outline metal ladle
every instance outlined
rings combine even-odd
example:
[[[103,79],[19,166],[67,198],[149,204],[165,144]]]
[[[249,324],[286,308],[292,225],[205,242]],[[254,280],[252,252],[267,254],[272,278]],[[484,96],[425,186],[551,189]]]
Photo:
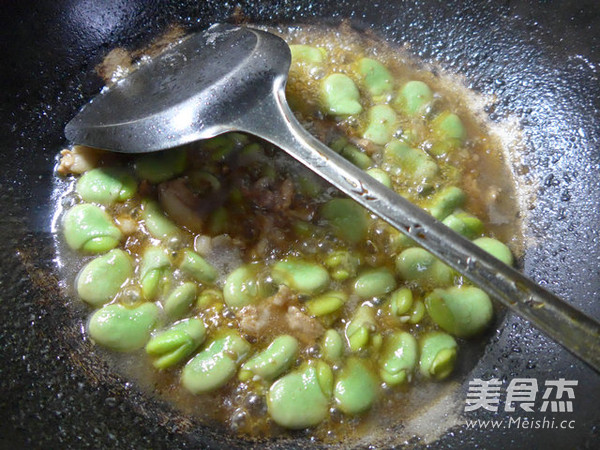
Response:
[[[65,133],[70,142],[123,153],[142,153],[166,149],[231,131],[246,132],[259,137],[281,148],[310,169],[465,276],[507,307],[530,322],[600,372],[600,324],[453,231],[399,195],[384,186],[310,135],[295,118],[287,104],[284,91],[291,60],[289,47],[282,39],[270,33],[250,28],[218,24],[201,33],[194,34],[141,66],[131,74],[104,90],[78,113],[66,126]]]

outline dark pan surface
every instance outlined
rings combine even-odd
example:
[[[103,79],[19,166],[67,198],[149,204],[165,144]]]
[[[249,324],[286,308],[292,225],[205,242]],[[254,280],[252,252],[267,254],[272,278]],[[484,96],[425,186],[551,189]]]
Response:
[[[371,30],[397,43],[410,43],[413,52],[427,61],[439,60],[444,68],[465,75],[475,90],[499,96],[499,103],[490,116],[498,121],[510,113],[520,118],[527,151],[523,159],[535,184],[535,208],[523,212],[536,242],[526,253],[522,266],[530,277],[600,319],[600,84],[598,79],[600,59],[600,7],[596,1],[467,1],[456,4],[434,1],[374,2],[370,1],[180,2],[125,0],[106,2],[75,0],[61,2],[40,0],[35,2],[4,2],[0,8],[1,100],[0,142],[2,171],[0,194],[1,267],[0,300],[0,448],[172,448],[242,446],[245,442],[233,440],[213,429],[196,426],[167,407],[141,395],[134,387],[110,372],[88,342],[81,341],[81,322],[74,318],[56,284],[50,228],[52,170],[57,152],[65,143],[62,129],[78,108],[99,90],[101,82],[92,75],[93,68],[109,50],[119,45],[137,49],[174,22],[191,30],[242,15],[254,23],[306,22],[320,19],[335,24],[346,18],[358,28]],[[448,431],[433,448],[595,448],[600,440],[600,377],[519,319],[508,315],[492,339],[480,363],[465,379],[498,377],[506,383],[515,377],[535,378],[540,382],[561,378],[578,381],[572,413],[548,414],[559,420],[575,420],[575,430],[467,430],[464,425]],[[466,418],[509,418],[502,403],[498,415],[481,411]],[[300,435],[297,441],[271,441],[271,447],[312,445]],[[529,418],[544,416],[522,413]]]

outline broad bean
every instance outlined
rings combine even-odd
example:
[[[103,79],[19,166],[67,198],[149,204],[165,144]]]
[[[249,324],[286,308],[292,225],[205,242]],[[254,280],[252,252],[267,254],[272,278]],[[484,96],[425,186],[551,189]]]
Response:
[[[456,336],[466,338],[479,334],[490,325],[493,315],[493,307],[490,299],[486,293],[477,287],[467,286],[455,286],[445,289],[436,289],[425,298],[425,303],[429,316],[444,330]]]
[[[187,363],[182,371],[181,378],[182,385],[189,391],[194,394],[212,391],[224,386],[234,376],[240,362],[244,359],[251,349],[251,345],[247,342],[236,332],[232,330],[226,330],[218,335],[210,344]]]
[[[328,365],[321,361],[311,361],[298,369],[284,376],[272,384],[267,395],[267,406],[269,415],[278,425],[292,429],[301,429],[317,425],[327,418],[329,407],[329,402],[332,394],[333,374]]]
[[[420,372],[424,377],[439,380],[443,379],[450,375],[453,369],[457,354],[457,344],[453,337],[448,334],[441,332],[431,332],[421,337],[419,341],[420,358],[419,365]]]
[[[64,216],[63,227],[64,235],[67,243],[72,249],[92,253],[103,253],[117,246],[122,237],[122,233],[114,223],[111,217],[99,207],[91,204],[79,204],[69,209]]]
[[[278,262],[273,265],[271,275],[275,283],[285,285],[299,293],[309,295],[316,294],[323,291],[329,285],[330,279],[328,271],[319,264],[296,258],[290,258]]]
[[[274,339],[272,343],[264,350],[253,357],[243,364],[238,376],[241,381],[249,381],[252,377],[257,376],[265,380],[272,380],[276,378],[288,369],[292,365],[298,354],[299,345],[297,340],[293,337],[289,335],[281,335]]]
[[[331,225],[336,235],[342,239],[355,244],[363,240],[367,234],[369,222],[368,215],[362,206],[350,199],[340,198],[331,199],[321,207],[320,216]]]
[[[364,299],[381,296],[390,292],[396,288],[396,281],[391,271],[386,268],[382,267],[383,268],[369,269],[361,273],[354,283],[354,291],[360,298]]]
[[[77,292],[80,298],[90,305],[97,307],[102,305],[113,299],[127,279],[133,274],[133,268],[129,255],[122,250],[115,249],[103,255],[98,257],[86,264],[77,277],[76,286]]]
[[[346,75],[339,73],[335,73],[328,76],[322,80],[321,89],[322,100],[325,111],[330,114],[342,116],[359,114],[362,110],[362,106],[360,102],[360,95],[357,87],[352,79]]]
[[[378,383],[374,374],[361,359],[354,357],[350,357],[337,376],[334,391],[334,399],[337,407],[346,414],[354,415],[364,412],[371,407],[376,398],[378,389]]]
[[[411,334],[406,332],[396,331],[384,338],[382,350],[379,359],[379,373],[382,380],[391,387],[400,384],[410,381],[414,370],[418,362],[418,345],[416,340]]]
[[[90,337],[97,343],[113,350],[126,352],[136,350],[142,348],[146,343],[150,337],[150,333],[158,321],[159,311],[158,307],[153,303],[143,303],[137,307],[131,309],[119,304],[113,304],[107,305],[97,311],[92,315],[88,327]]]
[[[181,321],[152,337],[145,347],[147,354],[153,357],[153,366],[159,369],[164,369],[175,365],[192,354],[203,342],[206,336],[206,329],[204,324],[201,319],[195,318],[189,318]]]

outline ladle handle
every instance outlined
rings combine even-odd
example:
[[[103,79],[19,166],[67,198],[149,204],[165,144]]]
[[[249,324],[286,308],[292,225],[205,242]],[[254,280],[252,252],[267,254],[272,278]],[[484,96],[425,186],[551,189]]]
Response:
[[[285,99],[284,85],[276,86],[273,104],[263,103],[258,114],[264,116],[262,120],[244,120],[253,127],[243,130],[257,135],[279,147],[363,206],[409,237],[450,266],[468,278],[491,296],[547,334],[600,373],[600,323],[536,284],[517,271],[492,256],[395,192],[387,188],[323,144],[304,129],[291,112]]]

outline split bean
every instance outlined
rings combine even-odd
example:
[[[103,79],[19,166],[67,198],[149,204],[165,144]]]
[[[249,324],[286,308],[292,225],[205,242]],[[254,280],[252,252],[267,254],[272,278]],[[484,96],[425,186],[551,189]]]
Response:
[[[410,381],[415,368],[418,362],[418,345],[416,340],[411,334],[406,332],[397,331],[384,338],[383,346],[379,360],[379,374],[382,380],[390,386],[406,383]]]
[[[235,331],[227,330],[215,338],[210,344],[187,363],[182,371],[181,378],[182,385],[189,391],[194,394],[213,391],[223,386],[233,378],[241,361],[244,359],[251,349],[251,345],[247,342]]]
[[[355,352],[364,349],[367,345],[372,335],[376,329],[376,325],[374,308],[367,304],[363,304],[356,309],[352,319],[348,324],[345,331],[346,335],[346,339],[349,345],[351,351]]]
[[[211,283],[215,281],[218,275],[217,270],[203,258],[191,249],[185,249],[182,254],[182,258],[180,263],[179,268],[190,275],[196,280],[202,283]]]
[[[167,269],[171,266],[171,262],[166,250],[162,248],[154,246],[148,246],[144,251],[142,258],[140,269],[140,282],[143,296],[148,300],[152,300],[157,296],[161,281],[163,278]]]
[[[336,251],[332,253],[326,258],[324,262],[326,266],[331,272],[331,277],[337,281],[343,281],[357,274],[357,270],[360,264],[360,258],[349,251],[343,250],[341,251]]]
[[[436,380],[441,380],[449,376],[453,369],[457,354],[457,344],[453,337],[448,334],[441,332],[431,332],[421,337],[419,343],[420,356],[419,367],[420,373],[427,378],[432,378]]]
[[[400,318],[406,315],[411,309],[413,305],[413,298],[412,291],[407,288],[401,288],[391,293],[385,304],[387,311],[391,316],[396,318]]]
[[[281,335],[274,339],[272,343],[264,350],[253,357],[243,364],[239,373],[239,379],[246,382],[255,376],[265,380],[273,380],[290,368],[298,354],[299,345],[297,340],[293,337],[289,335]]]
[[[122,237],[122,233],[107,213],[99,207],[88,203],[74,206],[65,213],[63,224],[63,231],[67,243],[72,249],[92,253],[102,253],[112,249],[118,245]]]
[[[158,369],[165,369],[177,364],[192,354],[203,342],[206,336],[206,329],[204,324],[201,319],[195,318],[190,318],[178,322],[166,330],[159,333],[150,339],[145,348],[147,354],[154,358],[152,365]]]

